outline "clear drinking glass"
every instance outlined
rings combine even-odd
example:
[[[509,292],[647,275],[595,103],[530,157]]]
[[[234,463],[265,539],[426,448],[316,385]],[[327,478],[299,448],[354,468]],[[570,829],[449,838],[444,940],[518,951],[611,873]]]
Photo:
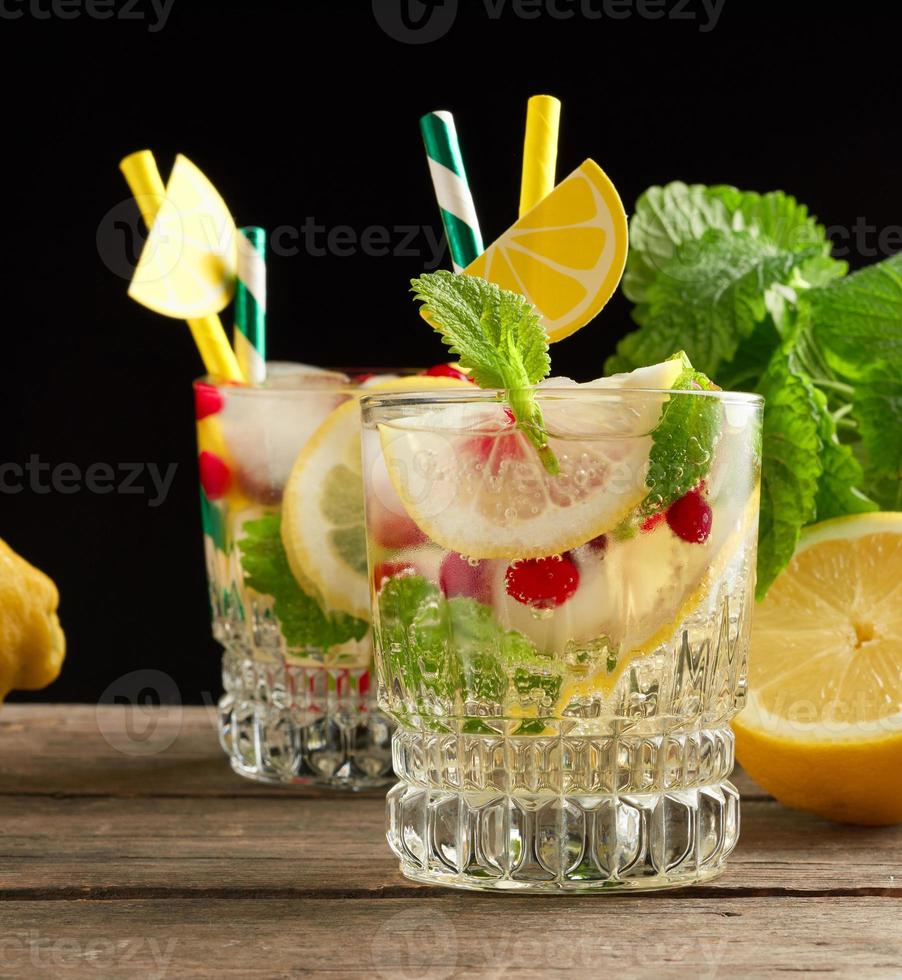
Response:
[[[390,721],[377,707],[370,681],[372,647],[367,600],[357,406],[338,411],[359,392],[345,375],[292,364],[270,364],[266,382],[258,387],[216,384],[205,378],[195,382],[201,500],[213,633],[224,648],[222,670],[225,693],[219,703],[220,741],[237,773],[263,782],[315,784],[358,790],[391,780]]]
[[[572,387],[536,392],[560,473],[544,468],[532,443],[519,432],[497,391],[372,395],[363,399],[363,456],[379,702],[397,724],[392,753],[399,782],[387,795],[387,837],[406,877],[463,888],[583,891],[668,887],[708,879],[721,871],[740,831],[738,793],[729,780],[735,758],[729,719],[744,705],[758,516],[761,398],[744,394]],[[406,525],[402,547],[383,528]]]

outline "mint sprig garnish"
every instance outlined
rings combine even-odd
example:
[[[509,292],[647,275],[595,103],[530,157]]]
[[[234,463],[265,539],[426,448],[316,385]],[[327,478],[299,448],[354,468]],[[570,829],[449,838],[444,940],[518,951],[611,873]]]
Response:
[[[243,524],[245,536],[239,543],[240,558],[246,585],[259,593],[273,598],[273,610],[287,645],[295,648],[312,647],[324,650],[351,640],[362,640],[370,626],[364,621],[340,612],[327,613],[316,599],[302,590],[292,572],[281,540],[279,515],[271,514]]]
[[[684,347],[693,364],[724,388],[758,391],[766,397],[763,449],[762,500],[758,560],[758,598],[791,558],[803,525],[839,515],[902,507],[902,254],[849,275],[846,264],[832,258],[825,229],[792,197],[781,192],[759,194],[725,186],[688,186],[679,182],[649,189],[640,197],[630,227],[630,252],[623,284],[624,293],[637,304],[633,316],[640,327],[621,341],[605,370],[624,371],[665,359],[675,346]]]
[[[721,430],[722,407],[716,398],[675,396],[670,398],[663,408],[660,420],[652,433],[652,446],[649,456],[649,466],[646,482],[649,492],[639,509],[646,515],[650,515],[668,507],[687,492],[698,486],[710,468],[716,443]],[[712,391],[718,389],[705,375],[694,369],[685,354],[682,352],[672,357],[682,359],[684,368],[672,387],[678,391]]]
[[[553,474],[558,473],[558,462],[548,443],[543,416],[532,387],[547,376],[550,370],[547,336],[537,311],[522,295],[501,288],[481,278],[441,270],[412,280],[411,285],[416,299],[423,304],[423,313],[479,387],[503,389],[517,426],[535,446],[546,469]]]

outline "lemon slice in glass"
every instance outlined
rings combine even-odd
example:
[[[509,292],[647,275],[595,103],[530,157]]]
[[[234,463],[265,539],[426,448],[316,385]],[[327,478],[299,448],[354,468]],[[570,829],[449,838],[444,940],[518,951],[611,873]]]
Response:
[[[371,619],[368,586],[359,402],[355,397],[337,408],[327,417],[300,452],[294,464],[283,494],[281,534],[290,566],[299,583],[312,583],[328,607],[367,620]],[[399,378],[368,384],[361,394],[390,391],[460,388],[472,390],[471,382],[451,378],[418,376]]]
[[[549,436],[548,442],[560,465],[560,474],[548,473],[530,441],[515,427],[504,406],[485,402],[447,404],[379,426],[385,465],[404,508],[426,536],[446,549],[475,559],[551,557],[610,531],[631,514],[648,492],[645,481],[652,432],[668,397],[665,391],[645,391],[619,399],[593,398],[591,391],[622,388],[669,389],[683,369],[683,361],[675,359],[625,374],[578,386],[567,379],[553,379],[547,384],[566,388],[558,398],[552,387],[540,401]]]

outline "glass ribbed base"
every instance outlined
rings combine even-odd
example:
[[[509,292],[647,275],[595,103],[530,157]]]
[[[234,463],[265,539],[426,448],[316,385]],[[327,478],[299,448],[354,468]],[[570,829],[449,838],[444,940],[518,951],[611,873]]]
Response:
[[[394,762],[400,781],[387,795],[387,838],[406,876],[415,880],[461,888],[557,892],[667,888],[695,883],[718,875],[739,838],[739,796],[727,778],[733,767],[733,736],[728,728],[651,736],[572,737],[430,735],[399,730],[394,739]]]
[[[274,784],[319,785],[352,790],[383,786],[393,781],[390,744],[393,723],[377,708],[367,670],[301,666],[277,656],[261,656],[228,649],[223,653],[222,670],[225,693],[219,702],[220,742],[237,774],[259,781]]]

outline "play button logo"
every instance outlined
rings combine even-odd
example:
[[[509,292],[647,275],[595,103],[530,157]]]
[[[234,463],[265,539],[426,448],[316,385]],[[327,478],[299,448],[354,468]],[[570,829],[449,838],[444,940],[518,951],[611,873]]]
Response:
[[[407,44],[421,44],[433,42],[445,36],[451,28],[456,18],[458,5],[458,0],[372,0],[373,14],[378,24],[386,34],[395,40]]]

